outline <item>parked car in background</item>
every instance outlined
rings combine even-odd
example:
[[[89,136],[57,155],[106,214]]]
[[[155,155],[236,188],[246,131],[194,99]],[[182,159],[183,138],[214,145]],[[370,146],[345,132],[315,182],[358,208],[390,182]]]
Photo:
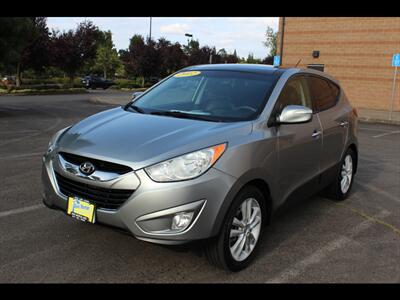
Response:
[[[14,76],[4,76],[1,80],[2,84],[5,86],[15,85],[16,81],[16,77]]]
[[[94,89],[99,88],[106,89],[115,84],[113,81],[104,79],[104,78],[96,76],[89,75],[84,77],[83,77],[81,81],[84,86],[88,89]]]
[[[357,112],[351,105],[337,80],[325,73],[314,70],[293,68],[286,69],[263,65],[229,64],[211,64],[185,68],[150,88],[126,105],[101,112],[57,132],[52,138],[43,159],[42,181],[44,186],[43,201],[48,207],[61,210],[82,221],[112,225],[128,231],[137,238],[149,242],[174,245],[199,240],[207,240],[206,254],[211,263],[233,271],[238,271],[249,265],[256,255],[266,225],[270,222],[273,212],[290,198],[306,198],[326,188],[330,197],[339,201],[348,198],[356,172],[358,153],[357,130]]]

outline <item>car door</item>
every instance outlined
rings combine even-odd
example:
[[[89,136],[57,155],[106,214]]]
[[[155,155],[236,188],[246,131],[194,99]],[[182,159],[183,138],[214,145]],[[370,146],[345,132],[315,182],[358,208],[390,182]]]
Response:
[[[286,199],[293,192],[304,184],[308,182],[319,174],[322,145],[322,129],[317,115],[314,114],[310,122],[295,124],[281,124],[276,126],[278,157],[278,183],[280,190],[282,200]],[[286,105],[302,105],[312,109],[313,108],[304,74],[295,76],[289,79],[282,90],[274,108],[273,115],[279,114]]]
[[[344,150],[344,147],[348,131],[348,115],[349,110],[343,101],[340,101],[340,88],[334,83],[327,79],[311,75],[307,76],[307,80],[312,101],[321,123],[323,135],[322,144],[321,167],[321,172],[327,171],[333,168],[339,163]]]

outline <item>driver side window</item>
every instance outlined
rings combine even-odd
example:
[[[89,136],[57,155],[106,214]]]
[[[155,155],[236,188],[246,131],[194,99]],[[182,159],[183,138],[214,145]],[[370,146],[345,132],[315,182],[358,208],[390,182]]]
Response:
[[[281,92],[274,109],[275,113],[281,113],[284,108],[289,105],[299,105],[307,107],[312,109],[312,104],[306,82],[304,76],[296,76],[288,80]]]

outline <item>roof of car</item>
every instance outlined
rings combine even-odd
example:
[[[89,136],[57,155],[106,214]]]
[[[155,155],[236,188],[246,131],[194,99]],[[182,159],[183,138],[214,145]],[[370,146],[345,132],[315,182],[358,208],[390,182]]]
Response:
[[[214,70],[233,71],[252,72],[257,73],[268,74],[272,74],[283,73],[286,69],[281,68],[277,68],[271,65],[257,64],[207,64],[203,65],[192,66],[182,69],[185,70]]]

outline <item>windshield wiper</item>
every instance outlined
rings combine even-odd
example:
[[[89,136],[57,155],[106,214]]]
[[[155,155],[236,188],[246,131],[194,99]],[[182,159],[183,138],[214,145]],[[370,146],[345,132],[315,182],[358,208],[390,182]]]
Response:
[[[135,105],[131,104],[133,105],[128,105],[128,108],[130,108],[134,110],[139,113],[145,114],[145,111],[139,107]]]
[[[156,111],[149,113],[153,115],[169,116],[179,118],[193,119],[200,120],[216,122],[221,122],[220,120],[216,120],[215,118],[205,116],[205,115],[192,114],[183,112],[181,111],[172,110],[170,111]]]

